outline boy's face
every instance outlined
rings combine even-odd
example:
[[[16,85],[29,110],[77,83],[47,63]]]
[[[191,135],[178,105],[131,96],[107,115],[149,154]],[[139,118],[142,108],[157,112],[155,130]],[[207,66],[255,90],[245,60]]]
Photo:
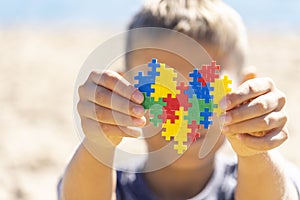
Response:
[[[144,65],[150,61],[153,57],[158,59],[158,62],[167,64],[166,65],[175,69],[177,73],[182,75],[187,80],[189,80],[189,74],[193,69],[195,67],[202,67],[200,66],[192,66],[188,61],[181,57],[172,53],[160,50],[152,49],[144,49],[140,50],[134,51],[128,54],[128,62],[129,66],[134,67]],[[198,159],[198,154],[205,137],[205,133],[201,131],[201,137],[195,142],[190,145],[188,149],[173,165],[176,165],[176,167],[196,167],[205,164],[202,160]],[[222,69],[221,74],[227,74],[233,80],[233,84],[239,78],[237,73],[238,69],[237,66],[233,66],[230,57],[226,56],[219,56],[219,53],[217,53],[216,48],[210,45],[203,44],[203,46],[212,58],[212,59],[217,61],[217,64],[220,64]],[[153,151],[158,150],[167,145],[169,141],[165,141],[161,135],[162,134],[158,133],[153,136],[146,139],[148,146],[149,152]],[[225,138],[222,134],[218,140],[216,145],[204,160],[212,158],[217,150],[221,147],[225,139]],[[191,51],[192,56],[198,57],[200,56]]]

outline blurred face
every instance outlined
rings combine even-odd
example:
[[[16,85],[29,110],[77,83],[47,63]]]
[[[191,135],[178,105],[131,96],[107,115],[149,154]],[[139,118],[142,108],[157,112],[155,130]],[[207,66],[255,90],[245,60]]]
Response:
[[[174,68],[178,74],[180,74],[188,80],[189,80],[189,74],[193,69],[195,67],[199,68],[200,66],[192,66],[188,61],[181,57],[172,53],[166,51],[153,49],[143,49],[137,51],[131,52],[128,56],[128,62],[129,66],[134,67],[142,65],[148,63],[153,58],[157,58],[159,63],[164,63],[168,66]],[[178,160],[173,163],[173,167],[184,168],[193,168],[201,166],[206,164],[206,162],[213,159],[215,153],[220,147],[223,143],[226,138],[222,135],[220,136],[216,144],[209,154],[205,158],[200,160],[198,154],[201,146],[204,140],[206,131],[200,129],[201,137],[195,142],[191,143],[188,149]],[[221,74],[227,73],[233,81],[233,83],[238,79],[237,66],[233,66],[229,56],[220,56],[216,48],[210,45],[202,44],[212,59],[217,61],[217,64],[220,64],[222,70]],[[151,137],[145,138],[150,152],[158,150],[167,145],[170,141],[166,141],[159,132]],[[200,55],[194,54],[195,58]],[[195,52],[191,52],[192,55]],[[210,64],[208,63],[202,63],[205,64]]]

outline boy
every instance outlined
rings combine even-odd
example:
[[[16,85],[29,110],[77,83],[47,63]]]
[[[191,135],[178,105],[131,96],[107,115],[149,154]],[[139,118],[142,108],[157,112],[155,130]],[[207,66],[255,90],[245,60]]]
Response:
[[[214,60],[222,66],[234,81],[241,80],[243,83],[227,95],[221,106],[228,110],[224,117],[225,125],[216,147],[203,159],[198,159],[197,154],[202,143],[201,139],[194,144],[177,160],[164,168],[152,172],[131,174],[123,172],[117,172],[100,162],[82,145],[77,150],[66,171],[60,187],[61,198],[68,200],[78,199],[82,200],[105,199],[134,199],[143,200],[152,199],[248,199],[252,200],[299,199],[299,179],[297,174],[290,175],[292,169],[285,169],[277,156],[269,151],[281,145],[287,139],[288,134],[285,128],[287,118],[284,111],[285,99],[283,93],[278,90],[270,78],[256,78],[248,74],[241,78],[241,73],[244,62],[246,47],[245,31],[238,15],[230,8],[220,1],[190,0],[183,1],[165,0],[153,0],[146,3],[142,10],[137,14],[130,25],[130,29],[142,27],[160,27],[176,30],[192,37],[202,45]],[[127,126],[143,127],[146,123],[142,105],[143,95],[121,76],[117,73],[112,71],[105,71],[100,73],[92,72],[85,84],[79,88],[80,100],[78,104],[78,111],[81,117],[83,131],[87,135],[92,135],[100,126],[108,138],[117,145],[124,136],[138,137],[139,133],[135,130],[127,128]],[[218,159],[214,156],[226,137],[229,141],[238,157],[238,163],[231,163]],[[185,66],[189,64],[185,60],[163,52],[156,51],[155,56],[160,61],[169,65],[180,71]],[[153,51],[141,50],[128,55],[127,60],[128,66],[137,66],[148,62],[154,56]],[[166,144],[157,133],[155,136],[146,139],[149,151],[153,151]],[[106,152],[105,156],[113,158],[114,150],[107,151],[107,147],[103,147],[100,140],[97,148]],[[114,120],[113,109],[123,121],[119,123]],[[126,110],[120,105],[125,105],[129,103],[131,110]],[[113,94],[116,104],[111,106],[111,98]],[[98,94],[90,94],[96,86]],[[133,175],[135,179],[127,177]],[[93,107],[97,108],[95,113]]]

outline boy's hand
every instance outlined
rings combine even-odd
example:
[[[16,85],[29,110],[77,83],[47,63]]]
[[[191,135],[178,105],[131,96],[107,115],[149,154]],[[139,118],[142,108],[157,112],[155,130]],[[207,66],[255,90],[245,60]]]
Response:
[[[225,123],[223,128],[223,132],[229,140],[236,153],[240,156],[249,156],[270,150],[279,146],[287,139],[288,133],[285,127],[287,120],[286,112],[283,110],[286,100],[284,94],[276,88],[273,81],[269,78],[255,78],[247,81],[238,87],[236,91],[229,93],[221,104],[224,103],[222,107],[226,107],[227,112],[225,116]]]
[[[139,131],[127,127],[129,126],[134,127],[142,127],[146,122],[144,115],[144,108],[141,104],[144,98],[142,93],[140,92],[132,85],[120,75],[113,71],[107,70],[100,72],[92,72],[87,80],[78,90],[80,99],[78,103],[77,107],[81,120],[82,128],[87,138],[94,139],[101,134],[104,134],[115,145],[120,144],[122,137],[137,137],[141,134]]]

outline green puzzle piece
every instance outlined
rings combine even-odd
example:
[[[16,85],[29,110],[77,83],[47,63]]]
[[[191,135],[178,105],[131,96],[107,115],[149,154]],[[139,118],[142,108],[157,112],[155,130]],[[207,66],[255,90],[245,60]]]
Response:
[[[152,117],[151,115],[150,118],[150,122],[152,122],[155,127],[156,125],[156,127],[160,124],[162,124],[162,119],[158,118],[159,115],[162,115],[163,112],[162,105],[158,104],[153,105],[150,109],[150,114],[154,116]]]
[[[155,102],[154,97],[150,97],[146,96],[146,93],[143,93],[144,97],[144,101],[143,101],[142,105],[144,108],[145,109],[150,109],[151,107],[152,106],[157,104],[162,106],[166,106],[166,102],[164,102],[162,98],[159,98],[157,102],[156,100]]]
[[[195,120],[197,124],[198,123],[200,122],[200,118],[201,119],[204,117],[200,117],[200,112],[198,99],[194,93],[193,96],[193,97],[189,99],[188,98],[189,103],[193,104],[188,108],[188,112],[186,116],[184,116],[184,119],[188,121],[188,124],[191,124],[193,120]]]
[[[209,112],[213,112],[213,108],[217,107],[217,104],[213,104],[213,100],[209,100],[209,103],[207,103],[206,104],[205,99],[198,99],[198,104],[200,112],[204,112],[205,108],[208,108],[209,110]]]

